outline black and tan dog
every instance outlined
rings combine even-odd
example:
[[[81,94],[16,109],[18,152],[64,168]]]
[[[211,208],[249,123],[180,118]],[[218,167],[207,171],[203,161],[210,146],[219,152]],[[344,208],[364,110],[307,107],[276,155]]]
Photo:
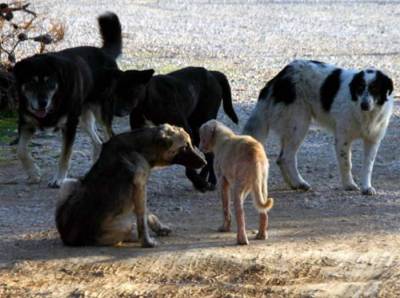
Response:
[[[37,129],[61,129],[63,140],[62,150],[57,173],[49,185],[56,188],[66,178],[70,157],[78,123],[81,119],[84,128],[91,138],[94,148],[94,159],[97,158],[101,145],[101,141],[95,129],[95,117],[108,128],[106,132],[110,137],[112,133],[111,124],[114,111],[118,111],[119,102],[124,102],[133,96],[133,92],[148,81],[153,75],[154,70],[138,71],[124,71],[119,70],[115,60],[121,54],[122,46],[121,26],[118,17],[111,12],[98,17],[99,25],[104,44],[101,48],[88,46],[71,48],[56,52],[36,55],[22,60],[15,65],[14,72],[19,99],[19,129],[18,156],[28,176],[29,182],[36,183],[40,181],[39,168],[35,165],[27,147],[30,140]]]
[[[155,241],[150,238],[148,231],[148,224],[158,234],[167,234],[170,230],[160,222],[155,215],[147,215],[146,208],[146,185],[150,171],[153,167],[166,166],[172,164],[179,164],[189,168],[199,168],[205,166],[205,161],[192,145],[190,136],[181,128],[166,124],[154,127],[146,127],[116,136],[103,145],[99,159],[85,176],[80,180],[69,179],[62,186],[60,192],[60,200],[56,212],[56,224],[64,244],[72,246],[93,245],[114,245],[122,241],[133,241],[133,214],[136,213],[138,235],[144,247],[154,247]]]
[[[199,129],[201,125],[209,120],[218,118],[216,117],[222,101],[224,110],[233,122],[238,123],[238,119],[232,105],[231,89],[228,81],[226,77],[223,73],[216,71],[210,71],[204,68],[198,67],[188,67],[168,74],[154,76],[145,87],[138,88],[137,96],[126,103],[125,113],[131,111],[130,120],[132,129],[140,127],[144,125],[147,119],[156,124],[168,123],[182,127],[190,134],[194,145],[198,146],[199,142]],[[186,174],[196,188],[202,191],[214,188],[216,181],[212,166],[212,154],[206,154],[207,165],[199,175],[192,169],[186,168]],[[122,110],[119,114],[125,114]],[[205,180],[208,174],[208,182]],[[124,107],[121,103],[120,108]]]

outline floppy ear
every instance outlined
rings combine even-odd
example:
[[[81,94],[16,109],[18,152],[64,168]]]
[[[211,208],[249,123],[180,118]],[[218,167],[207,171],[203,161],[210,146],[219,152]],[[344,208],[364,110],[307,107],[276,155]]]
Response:
[[[379,82],[380,88],[380,99],[378,103],[382,105],[386,100],[387,102],[387,96],[392,94],[393,90],[393,81],[387,76],[380,71],[377,71],[377,76],[376,80]]]
[[[377,73],[378,75],[378,79],[381,80],[382,84],[382,87],[385,91],[385,93],[391,95],[393,91],[393,81],[389,77],[382,73],[383,72],[378,71]]]

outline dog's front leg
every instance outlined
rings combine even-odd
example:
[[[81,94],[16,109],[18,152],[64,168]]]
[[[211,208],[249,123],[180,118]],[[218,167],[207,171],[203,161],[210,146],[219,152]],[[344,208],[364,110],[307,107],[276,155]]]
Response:
[[[352,169],[351,154],[351,140],[343,135],[337,134],[335,138],[335,145],[336,153],[340,171],[342,184],[344,189],[349,191],[358,190],[360,189],[354,181],[351,171]]]
[[[73,143],[75,138],[78,121],[77,119],[68,119],[66,126],[62,130],[62,148],[60,157],[58,167],[57,173],[53,179],[49,184],[49,187],[54,188],[59,188],[62,183],[67,176],[69,165],[70,158],[71,156]]]
[[[32,138],[36,128],[26,125],[21,125],[20,129],[19,140],[17,150],[17,155],[21,162],[28,176],[28,183],[40,183],[40,171],[39,167],[35,164],[33,159],[28,149],[28,144]]]
[[[134,196],[135,212],[137,220],[137,225],[138,237],[142,243],[142,247],[150,248],[156,246],[156,241],[151,238],[149,234],[148,222],[147,217],[146,206],[147,196],[146,191],[146,187],[145,183],[137,185],[136,190]]]
[[[371,179],[374,163],[379,146],[380,142],[373,142],[366,140],[364,140],[364,158],[362,176],[362,194],[367,195],[374,195],[376,194],[376,190],[372,187],[371,183]]]

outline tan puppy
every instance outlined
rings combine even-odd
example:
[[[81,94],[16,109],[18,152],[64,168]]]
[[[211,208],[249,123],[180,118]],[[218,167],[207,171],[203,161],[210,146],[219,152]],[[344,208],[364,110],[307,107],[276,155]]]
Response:
[[[218,182],[218,188],[222,199],[224,219],[223,225],[218,230],[224,232],[230,231],[231,219],[229,196],[233,195],[237,224],[237,240],[238,244],[248,244],[248,239],[246,233],[243,206],[244,200],[250,192],[253,197],[253,201],[260,214],[259,229],[256,239],[267,239],[268,216],[267,211],[273,207],[273,199],[268,197],[268,187],[267,187],[269,163],[262,145],[252,137],[235,135],[230,129],[221,123],[215,120],[210,120],[201,126],[200,131],[200,149],[204,152],[212,152],[215,154],[214,167]]]

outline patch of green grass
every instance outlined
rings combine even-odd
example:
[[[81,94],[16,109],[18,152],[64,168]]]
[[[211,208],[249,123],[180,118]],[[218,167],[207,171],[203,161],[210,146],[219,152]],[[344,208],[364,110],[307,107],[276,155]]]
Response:
[[[17,123],[17,118],[15,114],[11,113],[0,113],[0,145],[8,144],[16,135]]]

